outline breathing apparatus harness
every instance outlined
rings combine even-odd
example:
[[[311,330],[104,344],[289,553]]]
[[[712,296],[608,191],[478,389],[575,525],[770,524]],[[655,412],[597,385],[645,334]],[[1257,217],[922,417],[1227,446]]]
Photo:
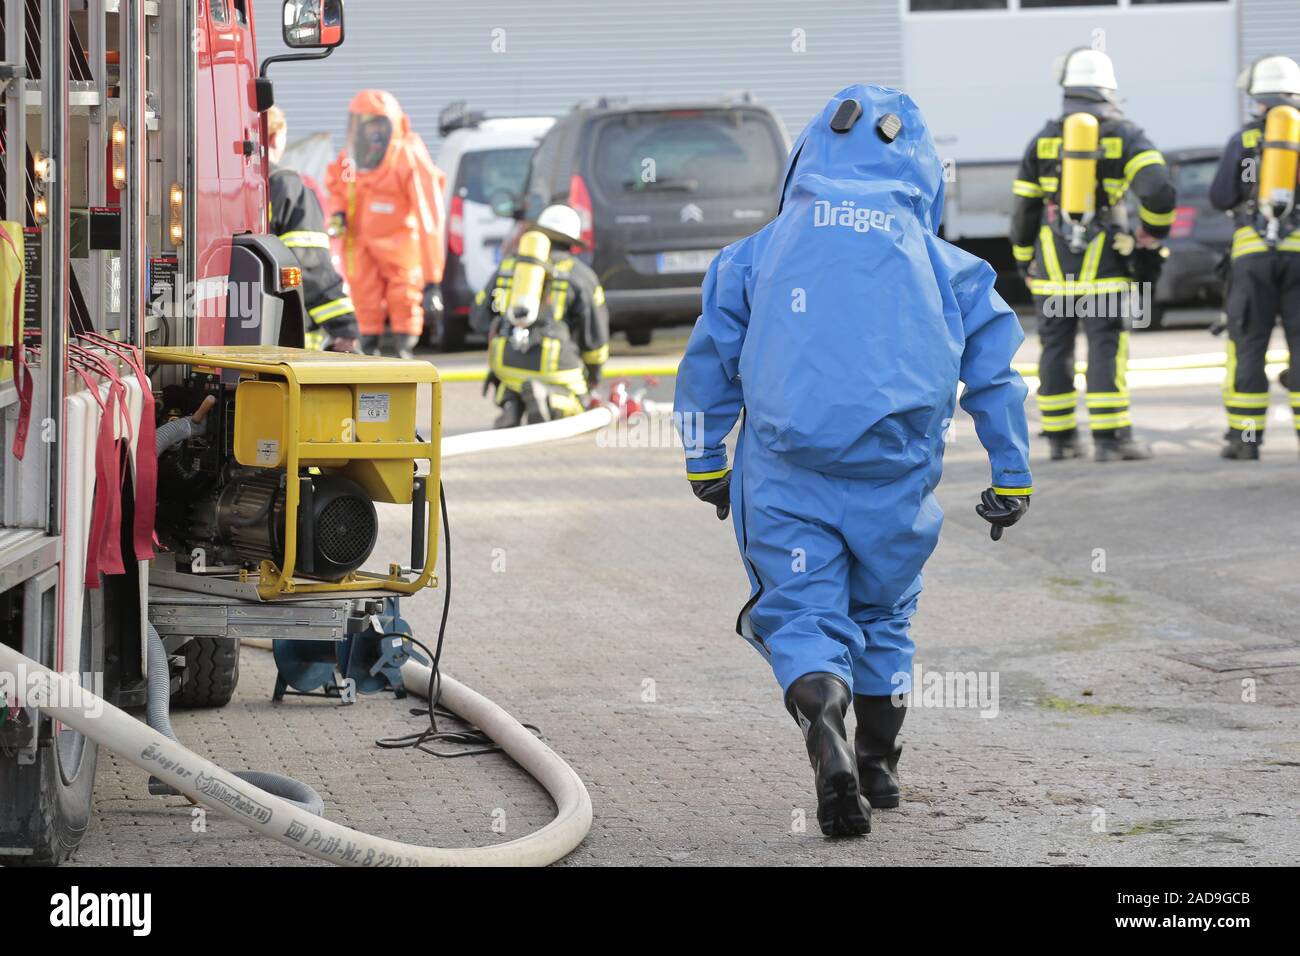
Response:
[[[1297,171],[1300,164],[1300,110],[1287,102],[1270,107],[1266,115],[1259,145],[1259,162],[1257,179],[1252,197],[1248,201],[1248,212],[1259,234],[1270,248],[1274,248],[1289,233],[1300,226],[1296,203]]]

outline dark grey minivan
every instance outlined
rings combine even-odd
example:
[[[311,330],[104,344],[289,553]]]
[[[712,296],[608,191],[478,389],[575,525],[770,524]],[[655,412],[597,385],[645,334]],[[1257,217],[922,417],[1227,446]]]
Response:
[[[579,105],[552,126],[534,153],[525,192],[516,213],[524,220],[535,218],[547,204],[564,202],[579,210],[584,226],[585,258],[592,264],[604,287],[614,329],[624,331],[632,344],[648,344],[654,328],[692,321],[700,312],[700,285],[710,263],[722,247],[752,233],[775,216],[789,137],[773,112],[744,96],[740,99],[632,106],[604,99]]]

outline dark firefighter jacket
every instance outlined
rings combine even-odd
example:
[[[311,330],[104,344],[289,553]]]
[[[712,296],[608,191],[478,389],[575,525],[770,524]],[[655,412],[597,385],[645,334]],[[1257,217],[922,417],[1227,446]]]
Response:
[[[1258,214],[1256,193],[1263,132],[1263,117],[1252,120],[1232,136],[1225,147],[1208,197],[1215,208],[1233,212],[1235,227],[1231,253],[1232,258],[1268,251],[1268,246],[1262,235],[1263,217]],[[1281,239],[1274,248],[1283,252],[1300,252],[1300,207],[1296,207],[1281,225]]]
[[[323,332],[334,338],[355,338],[359,335],[353,306],[343,279],[334,267],[331,258],[330,243],[319,201],[297,172],[273,166],[269,179],[270,232],[279,237],[295,255],[302,271],[303,290],[310,326],[306,331],[307,347],[320,347]]]
[[[1023,267],[1033,259],[1035,241],[1044,222],[1044,206],[1057,204],[1061,164],[1064,117],[1077,112],[1087,112],[1099,118],[1101,155],[1097,167],[1097,226],[1125,225],[1114,212],[1121,210],[1124,197],[1131,190],[1138,202],[1138,216],[1145,231],[1156,239],[1166,237],[1174,219],[1176,193],[1163,157],[1137,125],[1125,117],[1119,108],[1108,102],[1067,96],[1061,118],[1050,120],[1028,145],[1013,186],[1014,200],[1011,236],[1014,257]]]
[[[548,278],[542,296],[542,306],[537,320],[530,326],[527,344],[520,350],[512,340],[512,323],[501,313],[509,299],[515,261],[513,257],[504,258],[487,288],[477,294],[471,324],[476,329],[488,328],[490,369],[502,387],[518,391],[526,380],[533,379],[568,388],[581,395],[597,380],[609,353],[609,321],[603,289],[591,268],[568,252],[551,254]]]

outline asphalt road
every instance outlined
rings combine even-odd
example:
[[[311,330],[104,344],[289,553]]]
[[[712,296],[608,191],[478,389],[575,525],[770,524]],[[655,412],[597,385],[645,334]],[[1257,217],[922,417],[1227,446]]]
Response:
[[[1258,464],[1217,459],[1222,414],[1214,387],[1140,390],[1133,401],[1139,429],[1155,441],[1156,459],[1140,464],[1050,463],[1036,441],[1034,510],[997,545],[973,510],[989,468],[968,421],[958,423],[939,495],[948,517],[914,625],[920,665],[950,680],[973,674],[984,699],[932,696],[911,709],[904,731],[902,806],[877,813],[870,838],[830,842],[818,835],[803,744],[765,664],[731,630],[747,586],[730,531],[688,493],[678,450],[658,431],[590,436],[555,445],[448,460],[444,472],[452,528],[453,588],[446,669],[541,730],[588,784],[596,812],[592,832],[569,864],[1284,864],[1300,859],[1300,605],[1297,442],[1288,421],[1275,421]],[[271,705],[271,655],[246,647],[238,698],[224,710],[176,714],[176,730],[189,744],[231,769],[256,768],[297,774],[323,792],[329,816],[362,829],[429,845],[471,845],[515,838],[549,819],[550,801],[521,771],[499,755],[449,761],[374,747],[374,738],[421,726],[407,703],[376,695],[350,707],[308,698]],[[144,776],[110,755],[101,758],[96,814],[78,863],[277,865],[299,861],[294,853],[213,815],[201,820],[182,800],[148,797]],[[487,427],[493,412],[472,384],[451,384],[443,395],[447,433]],[[1196,329],[1136,335],[1134,356],[1214,351],[1221,343]],[[423,639],[434,637],[442,592],[428,591],[403,607]],[[386,509],[379,553],[405,553],[404,514]],[[624,354],[672,356],[672,341]],[[476,359],[460,356],[436,360],[445,368]],[[652,392],[668,398],[671,379]]]

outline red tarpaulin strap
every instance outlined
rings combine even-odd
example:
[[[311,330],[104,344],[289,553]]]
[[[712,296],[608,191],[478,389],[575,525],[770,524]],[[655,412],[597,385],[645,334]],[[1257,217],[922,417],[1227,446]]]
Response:
[[[124,574],[120,547],[121,497],[119,490],[120,455],[117,446],[115,417],[117,402],[117,388],[110,382],[96,444],[96,494],[92,500],[92,522],[87,550],[85,586],[92,589],[99,587],[99,574]]]
[[[153,558],[154,525],[157,501],[157,465],[155,447],[155,404],[150,384],[142,363],[139,350],[95,333],[88,333],[85,338],[113,352],[129,364],[135,373],[142,395],[142,411],[135,459],[135,504],[133,538],[135,555],[138,560],[147,561]]]
[[[21,461],[24,457],[30,423],[33,386],[33,379],[26,362],[24,353],[23,292],[25,261],[6,229],[0,229],[0,235],[13,253],[19,264],[19,272],[12,296],[13,341],[11,347],[14,381],[18,393],[19,407],[12,450],[15,457]]]

